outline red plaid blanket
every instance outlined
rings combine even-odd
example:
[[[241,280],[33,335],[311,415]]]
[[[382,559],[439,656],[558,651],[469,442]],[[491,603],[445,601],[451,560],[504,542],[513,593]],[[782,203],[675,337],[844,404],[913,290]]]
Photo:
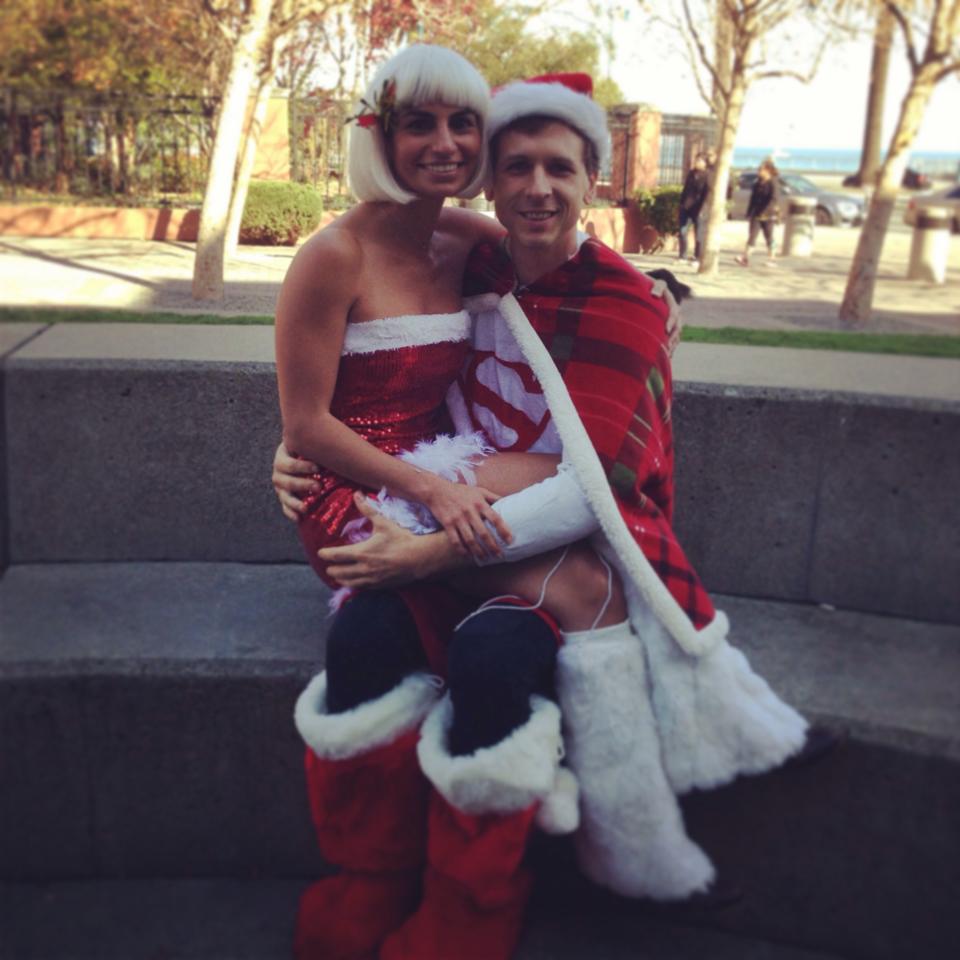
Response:
[[[510,260],[501,246],[485,244],[473,250],[464,279],[464,296],[495,292],[502,296],[513,290],[531,325],[546,346],[557,367],[601,463],[626,524],[655,571],[699,630],[714,620],[715,608],[672,531],[674,459],[671,420],[672,379],[665,327],[669,311],[667,302],[651,293],[653,283],[612,250],[590,238],[569,261],[532,284],[515,290],[516,280]]]

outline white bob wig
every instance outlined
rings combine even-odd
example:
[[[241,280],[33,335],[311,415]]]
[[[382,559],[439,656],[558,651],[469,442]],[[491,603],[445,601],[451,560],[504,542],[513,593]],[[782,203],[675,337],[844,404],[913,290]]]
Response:
[[[368,104],[373,104],[386,83],[395,83],[395,101],[398,109],[428,103],[442,103],[452,106],[469,108],[477,114],[481,125],[481,132],[485,131],[490,99],[488,84],[474,66],[456,52],[437,45],[415,44],[404,49],[379,67],[363,95]],[[406,204],[419,198],[399,185],[389,165],[386,139],[380,122],[364,128],[354,122],[350,126],[347,169],[349,185],[357,199],[363,201],[389,201]],[[469,198],[477,196],[483,187],[487,171],[486,146],[481,150],[476,174],[458,197]],[[357,103],[356,113],[364,107]]]

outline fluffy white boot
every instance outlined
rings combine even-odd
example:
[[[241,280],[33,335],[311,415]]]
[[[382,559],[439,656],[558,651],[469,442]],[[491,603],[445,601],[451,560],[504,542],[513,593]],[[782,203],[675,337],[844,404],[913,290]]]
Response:
[[[581,823],[575,842],[580,867],[590,879],[622,895],[663,900],[682,899],[708,888],[716,871],[702,850],[686,836],[680,810],[663,768],[660,745],[650,701],[642,646],[626,622],[610,627],[564,635],[564,644],[559,653],[557,683],[564,724],[568,763],[580,783]]]

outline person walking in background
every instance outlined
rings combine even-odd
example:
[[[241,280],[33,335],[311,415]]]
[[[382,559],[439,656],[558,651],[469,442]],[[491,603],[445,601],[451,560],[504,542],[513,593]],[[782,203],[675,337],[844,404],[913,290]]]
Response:
[[[700,153],[695,159],[693,167],[688,173],[680,196],[679,207],[679,248],[678,259],[683,260],[699,261],[701,254],[701,233],[699,219],[706,202],[710,188],[706,156]],[[693,256],[688,258],[687,253],[688,246],[687,240],[689,226],[693,226],[695,242]]]
[[[757,178],[753,185],[747,211],[749,226],[748,237],[743,254],[736,258],[736,263],[748,267],[750,251],[756,241],[758,233],[762,231],[768,252],[768,265],[775,265],[775,250],[774,229],[780,213],[779,172],[771,159],[767,158],[760,165]]]

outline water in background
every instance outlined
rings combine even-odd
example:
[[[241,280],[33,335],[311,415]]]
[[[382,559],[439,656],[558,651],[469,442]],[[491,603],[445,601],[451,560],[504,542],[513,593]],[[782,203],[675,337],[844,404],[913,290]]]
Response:
[[[736,169],[755,169],[764,158],[772,155],[778,167],[782,170],[822,173],[848,174],[858,171],[860,160],[860,149],[835,150],[808,148],[786,149],[735,147],[733,162]],[[930,176],[954,178],[960,175],[960,152],[940,151],[916,151],[911,154],[909,166]]]

